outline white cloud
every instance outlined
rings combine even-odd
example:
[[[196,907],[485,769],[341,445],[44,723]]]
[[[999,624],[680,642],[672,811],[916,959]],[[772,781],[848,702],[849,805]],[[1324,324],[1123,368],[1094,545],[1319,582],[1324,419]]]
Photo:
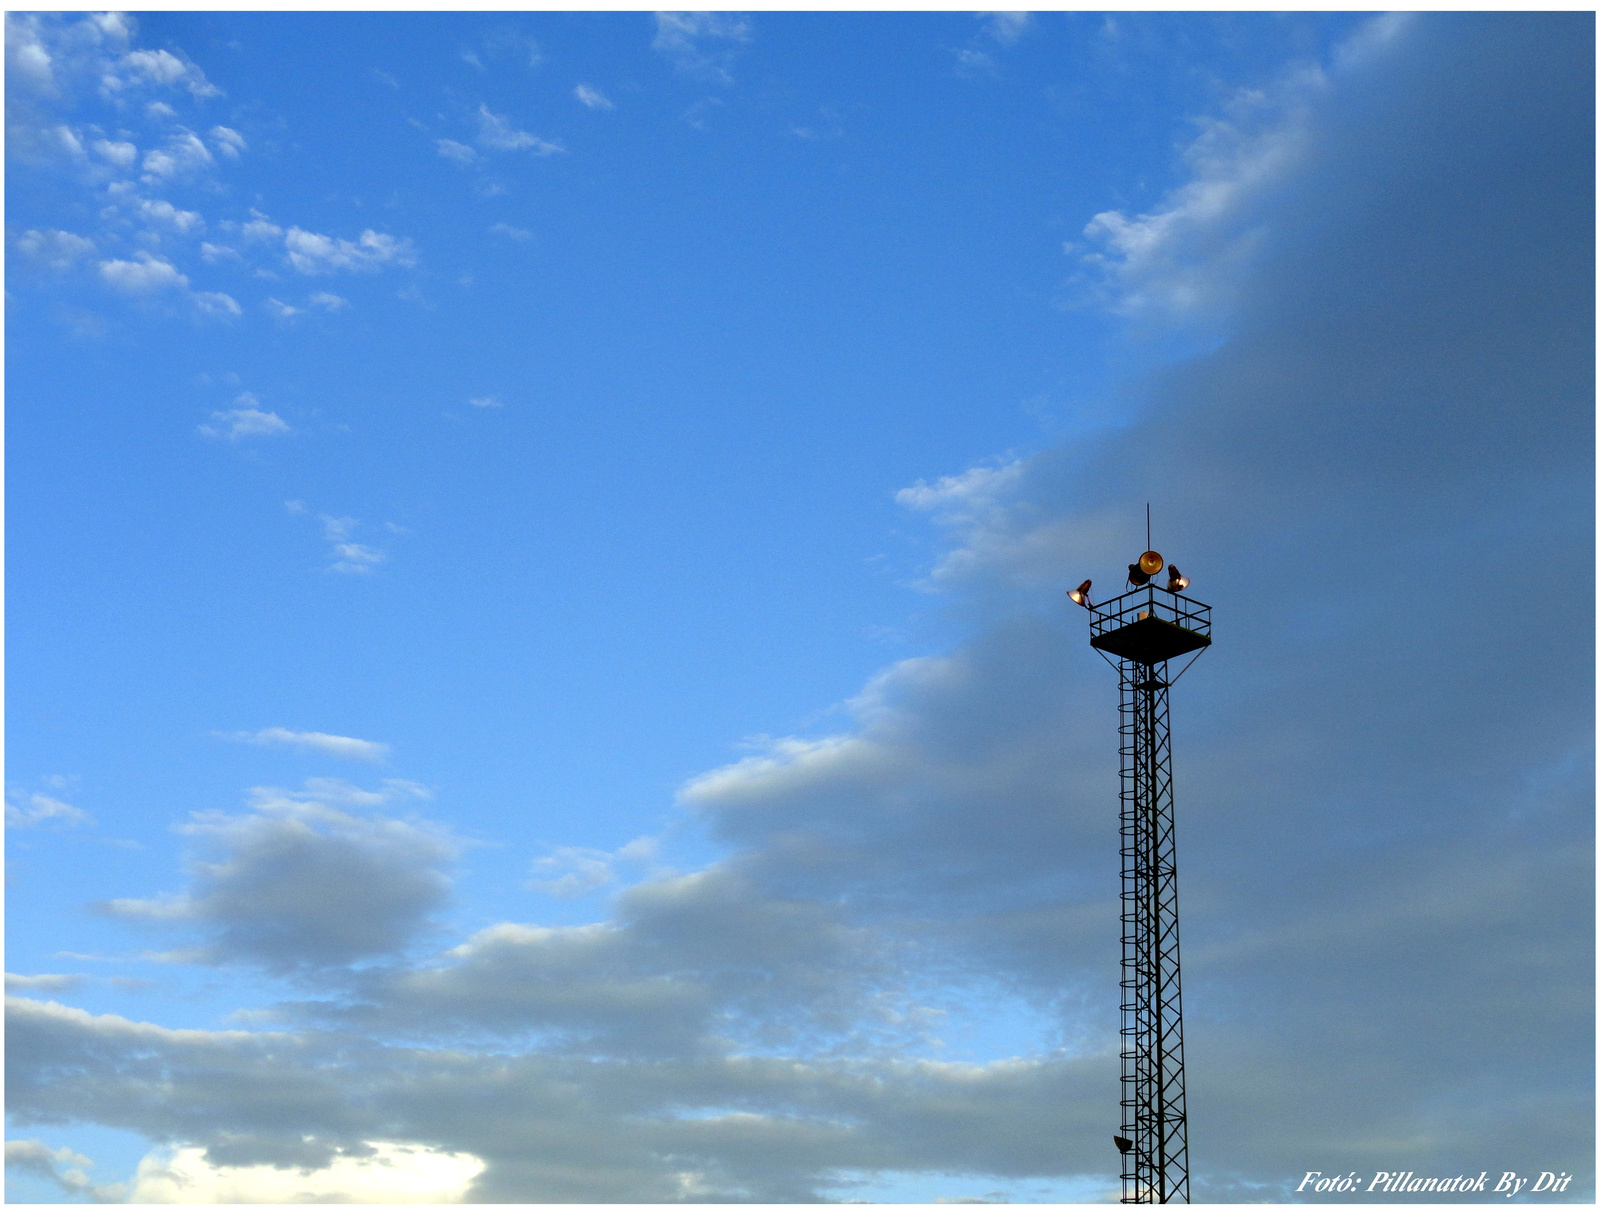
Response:
[[[236,318],[242,314],[240,306],[230,295],[220,292],[196,292],[191,297],[197,309],[202,313],[208,316],[226,319]]]
[[[560,847],[550,854],[533,862],[534,877],[528,883],[531,888],[556,897],[567,897],[587,893],[616,881],[616,876],[611,867],[612,855],[595,849],[575,847]]]
[[[201,242],[201,257],[207,262],[213,264],[226,260],[239,260],[239,254],[232,247],[206,242]]]
[[[492,113],[485,104],[479,106],[479,132],[477,138],[478,146],[497,151],[527,150],[538,156],[545,156],[566,151],[558,141],[549,141],[527,132],[515,129],[507,117]]]
[[[739,47],[751,40],[753,28],[746,19],[728,14],[705,12],[657,12],[655,16],[657,29],[651,48],[671,58],[677,70],[694,77],[726,84],[734,81],[730,69]]]
[[[85,810],[43,794],[7,793],[5,805],[5,823],[7,827],[30,827],[45,824],[52,826],[69,826],[92,825],[94,820]]]
[[[163,148],[153,150],[146,154],[142,166],[145,171],[144,181],[153,182],[193,174],[210,167],[214,162],[212,155],[199,138],[189,131],[181,130],[171,136]]]
[[[330,292],[320,291],[311,294],[308,301],[310,305],[328,312],[337,312],[349,307],[349,300]]]
[[[188,279],[167,260],[139,250],[132,261],[117,259],[100,262],[99,268],[102,278],[110,287],[128,294],[146,294],[168,289],[187,289]]]
[[[52,269],[60,271],[71,268],[78,260],[93,253],[96,247],[91,239],[56,229],[41,231],[30,229],[17,239],[17,248],[27,256],[42,263]]]
[[[333,544],[333,554],[336,560],[330,568],[336,572],[348,574],[362,574],[371,573],[375,566],[386,560],[386,554],[381,550],[359,543],[348,542]]]
[[[250,212],[251,219],[240,227],[241,235],[247,240],[275,240],[283,235],[283,229],[270,221],[266,215],[252,208]]]
[[[276,319],[280,321],[288,321],[300,314],[301,310],[273,297],[268,297],[263,303],[263,307]]]
[[[469,403],[474,406],[480,408],[503,408],[503,403],[497,396],[489,395],[469,398]]]
[[[977,73],[992,75],[998,75],[998,65],[989,53],[970,48],[957,48],[954,53],[961,70],[960,74],[967,76]]]
[[[376,566],[386,560],[386,554],[380,549],[354,542],[351,538],[358,523],[354,518],[322,515],[324,537],[330,544],[333,563],[329,568],[334,572],[345,574],[371,574]]]
[[[477,153],[472,147],[449,139],[437,139],[436,146],[440,156],[465,164],[469,164],[477,160]]]
[[[220,96],[222,91],[208,81],[199,67],[162,49],[132,51],[122,57],[102,78],[102,90],[111,95],[132,86],[185,87],[196,99]]]
[[[1271,200],[1276,187],[1301,164],[1308,151],[1308,124],[1314,101],[1325,93],[1329,82],[1320,70],[1302,68],[1287,75],[1269,90],[1238,90],[1222,115],[1201,121],[1201,135],[1184,151],[1192,176],[1153,209],[1131,218],[1119,210],[1097,213],[1084,228],[1084,237],[1097,248],[1078,257],[1089,272],[1097,298],[1119,314],[1130,317],[1214,323],[1232,307],[1234,291],[1267,234]]]
[[[526,242],[532,240],[534,235],[531,231],[502,222],[497,222],[489,227],[489,232],[493,235],[501,236],[519,242]]]
[[[419,1144],[394,1143],[376,1140],[364,1144],[360,1154],[339,1155],[322,1168],[276,1167],[267,1164],[217,1165],[200,1146],[157,1150],[141,1160],[126,1201],[131,1203],[229,1204],[236,1203],[331,1203],[440,1204],[461,1202],[486,1164],[468,1153],[446,1151]]]
[[[273,412],[266,412],[250,407],[212,412],[212,424],[198,427],[201,434],[211,438],[237,442],[243,439],[258,438],[291,433],[291,427]]]
[[[373,763],[383,762],[387,757],[389,749],[386,745],[357,738],[316,732],[291,731],[280,727],[273,727],[252,732],[247,731],[224,735],[228,738],[258,745],[284,745],[311,749],[341,758]]]
[[[588,108],[607,111],[614,110],[614,103],[599,90],[589,85],[580,83],[573,89],[573,96]]]
[[[410,239],[400,239],[368,229],[362,232],[355,242],[314,233],[292,226],[284,237],[290,264],[300,273],[310,275],[340,271],[375,271],[386,266],[410,267],[416,264],[416,258]]]
[[[16,991],[25,991],[64,992],[80,986],[84,980],[82,975],[55,974],[23,975],[6,972],[5,977],[5,988],[7,992]]]
[[[1032,15],[1025,11],[988,13],[986,30],[995,41],[1004,46],[1014,45],[1032,25]]]
[[[138,199],[135,208],[138,215],[147,222],[158,223],[169,227],[182,234],[186,234],[205,225],[202,217],[198,212],[180,210],[167,201]]]
[[[218,151],[230,159],[238,160],[240,154],[247,146],[245,139],[238,131],[221,125],[212,127],[209,133]]]
[[[8,77],[15,82],[24,83],[38,93],[54,93],[56,85],[52,68],[53,58],[42,43],[40,18],[7,13],[5,19],[6,64]]]
[[[110,162],[124,168],[131,166],[137,158],[137,148],[133,143],[125,141],[113,141],[98,139],[91,144],[92,148],[105,159]]]

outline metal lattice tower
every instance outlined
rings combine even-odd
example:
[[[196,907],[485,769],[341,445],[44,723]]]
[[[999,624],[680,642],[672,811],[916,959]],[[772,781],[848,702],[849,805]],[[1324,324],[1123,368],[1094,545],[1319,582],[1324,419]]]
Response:
[[[1116,662],[1120,685],[1119,755],[1121,760],[1122,956],[1121,1000],[1122,1126],[1117,1145],[1123,1154],[1122,1203],[1189,1202],[1189,1181],[1174,820],[1168,690],[1189,664],[1169,679],[1168,660],[1201,651],[1210,644],[1210,607],[1173,591],[1147,585],[1091,609],[1091,645]]]

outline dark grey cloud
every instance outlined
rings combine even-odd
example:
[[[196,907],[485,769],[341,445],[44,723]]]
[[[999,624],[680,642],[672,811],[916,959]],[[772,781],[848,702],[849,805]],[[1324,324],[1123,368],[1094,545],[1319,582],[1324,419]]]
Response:
[[[731,851],[718,865],[629,887],[599,925],[493,925],[425,965],[372,968],[328,1005],[285,1006],[308,1028],[281,1035],[174,1031],[17,999],[8,1028],[8,1102],[35,1124],[87,1118],[206,1148],[214,1165],[314,1166],[392,1139],[487,1160],[470,1196],[487,1201],[809,1200],[847,1176],[886,1171],[1106,1179],[1116,1164],[1115,678],[1086,647],[1086,619],[1061,593],[1086,575],[1107,584],[1143,542],[1138,505],[1156,503],[1156,541],[1216,606],[1216,646],[1173,692],[1195,1199],[1282,1198],[1305,1170],[1570,1171],[1574,1201],[1593,1191],[1593,17],[1570,15],[1380,18],[1326,73],[1289,79],[1272,119],[1208,137],[1193,189],[1121,224],[1097,267],[1109,296],[1147,325],[1190,325],[1185,300],[1227,310],[1228,339],[1130,389],[1131,425],[1026,460],[956,475],[903,497],[944,521],[951,550],[931,579],[972,626],[960,648],[886,670],[855,701],[856,726],[834,738],[793,740],[689,783],[682,800]],[[115,907],[203,928],[205,956],[305,969],[398,951],[445,898],[448,840],[323,792],[260,797],[255,814],[194,824],[217,851],[182,897]],[[974,992],[1048,1016],[1054,1041],[1020,1058],[969,1066],[930,1059],[938,1013]],[[351,872],[374,894],[375,926],[346,928]]]
[[[420,791],[403,781],[387,781],[379,792],[366,791],[338,780],[312,780],[301,794],[266,788],[252,790],[253,815],[197,814],[179,830],[198,840],[209,855],[191,860],[192,888],[177,897],[111,899],[104,911],[130,921],[200,929],[201,941],[188,952],[193,960],[213,963],[250,962],[276,970],[337,966],[403,949],[449,897],[450,881],[446,868],[457,854],[457,843],[439,829],[386,816],[369,809]]]

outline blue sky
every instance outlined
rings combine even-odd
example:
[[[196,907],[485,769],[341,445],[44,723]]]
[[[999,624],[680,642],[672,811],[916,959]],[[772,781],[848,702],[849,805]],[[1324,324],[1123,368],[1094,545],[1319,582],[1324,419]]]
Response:
[[[757,15],[13,15],[7,18],[7,1198],[22,1201],[432,1196],[442,1201],[1105,1199],[1116,1191],[1115,687],[1063,590],[1090,576],[1106,588],[1152,535],[1215,607],[1217,646],[1173,694],[1195,1200],[1284,1198],[1305,1171],[1571,1172],[1567,1200],[1593,1198],[1593,17],[1089,14]]]

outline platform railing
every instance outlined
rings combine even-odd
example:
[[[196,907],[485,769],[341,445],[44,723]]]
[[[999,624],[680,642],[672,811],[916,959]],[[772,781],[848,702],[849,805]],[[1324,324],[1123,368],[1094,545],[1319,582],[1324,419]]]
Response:
[[[1151,614],[1204,636],[1210,636],[1210,606],[1152,584],[1126,592],[1091,608],[1091,639],[1136,622],[1142,613]]]

